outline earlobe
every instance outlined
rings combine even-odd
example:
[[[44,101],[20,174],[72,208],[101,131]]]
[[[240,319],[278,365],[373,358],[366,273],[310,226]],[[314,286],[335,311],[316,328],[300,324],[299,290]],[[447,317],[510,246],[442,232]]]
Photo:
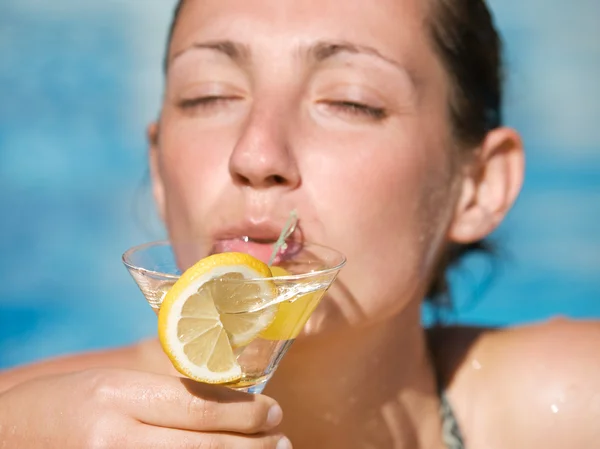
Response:
[[[164,223],[165,217],[165,202],[164,187],[160,168],[159,153],[159,126],[157,122],[152,122],[147,129],[147,136],[149,147],[149,163],[153,192],[153,196],[161,219]]]
[[[489,133],[469,168],[461,181],[460,193],[456,205],[453,219],[448,232],[449,241],[466,244],[480,240],[489,235],[501,222],[514,203],[520,191],[522,185],[524,172],[524,156],[522,143],[520,137],[514,130],[507,128],[499,128]]]

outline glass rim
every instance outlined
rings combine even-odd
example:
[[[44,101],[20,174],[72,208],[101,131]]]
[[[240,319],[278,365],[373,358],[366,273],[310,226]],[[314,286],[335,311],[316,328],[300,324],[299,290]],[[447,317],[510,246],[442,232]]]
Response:
[[[339,262],[333,266],[322,269],[304,273],[281,276],[261,277],[236,280],[228,280],[228,282],[238,282],[242,283],[272,281],[292,281],[313,278],[311,277],[321,276],[337,272],[343,268],[347,261],[346,255],[336,250],[326,246],[310,242],[302,242],[302,250],[306,247],[314,247],[323,249],[333,254],[339,258]],[[129,269],[142,274],[151,276],[165,280],[178,280],[182,274],[174,274],[148,269],[132,262],[131,257],[135,254],[154,247],[172,247],[170,240],[156,240],[136,245],[131,247],[123,253],[121,258],[124,265]]]

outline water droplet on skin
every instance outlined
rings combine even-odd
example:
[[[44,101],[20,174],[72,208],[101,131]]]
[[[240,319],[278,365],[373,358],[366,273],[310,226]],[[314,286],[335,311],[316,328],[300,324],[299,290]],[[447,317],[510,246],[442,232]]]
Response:
[[[339,425],[340,421],[340,419],[333,414],[328,412],[323,415],[323,419],[327,422],[333,425]]]

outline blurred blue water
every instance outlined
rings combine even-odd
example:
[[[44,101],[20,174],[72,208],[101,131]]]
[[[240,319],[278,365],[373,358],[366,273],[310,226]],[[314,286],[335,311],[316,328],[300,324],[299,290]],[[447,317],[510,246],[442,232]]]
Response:
[[[142,10],[136,0],[98,2],[22,0],[0,3],[0,281],[0,368],[69,352],[128,343],[155,333],[155,318],[120,263],[120,254],[130,245],[161,236],[146,188],[144,125],[157,111],[161,85],[160,60],[172,1],[148,0]],[[490,263],[475,256],[454,273],[454,291],[458,308],[453,320],[494,324],[520,323],[560,314],[576,317],[600,317],[600,126],[600,41],[593,17],[600,17],[600,3],[595,0],[567,3],[556,0],[493,0],[492,5],[506,42],[508,62],[507,122],[524,133],[528,157],[527,179],[520,201],[496,235],[502,249],[492,282],[483,295],[478,289]]]

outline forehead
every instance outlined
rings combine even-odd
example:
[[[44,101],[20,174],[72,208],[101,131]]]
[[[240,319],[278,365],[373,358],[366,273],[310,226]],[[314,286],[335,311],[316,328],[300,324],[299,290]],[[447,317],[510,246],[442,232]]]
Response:
[[[169,50],[169,59],[199,42],[221,40],[236,41],[246,46],[253,52],[286,53],[319,41],[342,41],[376,49],[382,54],[404,65],[424,65],[436,63],[429,41],[425,21],[427,0],[184,0]]]

